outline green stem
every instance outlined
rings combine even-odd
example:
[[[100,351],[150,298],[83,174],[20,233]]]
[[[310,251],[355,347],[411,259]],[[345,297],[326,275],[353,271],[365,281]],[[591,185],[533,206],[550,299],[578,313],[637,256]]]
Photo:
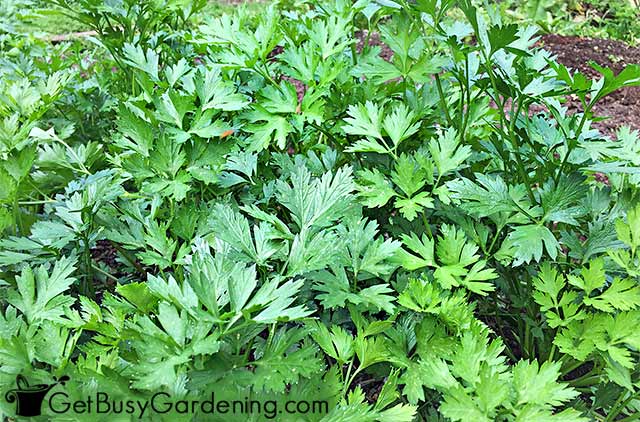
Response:
[[[616,422],[629,422],[634,421],[638,419],[640,419],[640,412],[636,412],[638,413],[633,414],[618,421]]]
[[[431,230],[430,226],[427,220],[425,212],[423,212],[422,215],[423,223],[428,234],[431,239],[433,239],[433,234]]]
[[[20,210],[20,204],[17,194],[14,198],[13,210],[13,214],[15,225],[16,236],[20,235],[25,236],[25,229]]]
[[[110,279],[117,282],[119,281],[118,278],[107,272],[103,270],[97,266],[92,264],[92,269],[96,271],[97,271],[105,276]]]
[[[269,328],[269,334],[266,345],[271,345],[273,338],[275,334],[275,330],[276,324],[274,323],[272,323]]]
[[[80,171],[88,175],[91,175],[91,172],[85,167],[80,158],[76,153],[64,140],[59,138],[60,137],[55,136],[54,140],[62,144],[67,149],[70,154],[76,161],[79,165],[80,167]],[[76,171],[78,171],[77,168]]]
[[[17,204],[20,205],[41,205],[49,203],[54,203],[59,201],[53,200],[35,200],[33,201],[18,201]]]
[[[313,122],[308,122],[309,125],[322,133],[335,144],[333,145],[336,146],[339,144],[336,138],[329,132],[326,129],[319,125]]]
[[[569,384],[573,387],[581,387],[592,386],[596,384],[600,381],[601,377],[600,375],[593,375],[593,371],[583,376],[574,380],[569,381]]]
[[[621,394],[618,399],[615,403],[604,422],[614,421],[617,416],[628,406],[628,404],[640,394],[640,392],[636,392],[629,395],[630,396],[623,401],[625,394]]]
[[[135,267],[137,271],[141,274],[145,274],[145,271],[143,267],[138,263],[136,259],[131,257],[130,253],[119,245],[114,243],[113,244],[114,248],[133,266]]]
[[[533,355],[530,350],[530,333],[530,324],[525,322],[526,326],[525,325],[524,344],[524,352],[526,353],[526,357],[529,358]]]
[[[453,126],[453,122],[450,115],[442,87],[439,74],[436,73],[435,76],[436,85],[440,99],[441,106],[444,112],[446,120],[447,120],[449,126]]]
[[[343,388],[344,392],[346,393],[346,392],[351,384],[352,384],[356,376],[360,373],[361,369],[360,366],[359,368],[355,370],[351,376],[347,381]]]
[[[509,139],[514,149],[514,153],[516,160],[517,167],[518,171],[527,190],[528,195],[532,203],[535,203],[535,197],[532,189],[531,182],[525,168],[519,153],[519,149],[514,129],[520,111],[522,99],[519,97],[514,113],[512,110],[511,116],[511,120],[509,126]]]
[[[582,106],[584,111],[577,130],[574,134],[573,140],[568,140],[567,145],[567,150],[562,162],[554,179],[555,184],[557,185],[561,176],[563,173],[564,166],[565,166],[571,153],[577,144],[582,131],[586,122],[587,118],[591,111],[591,107],[587,105],[583,99],[581,99]]]
[[[356,66],[357,64],[357,51],[355,41],[350,44],[350,48],[352,57],[353,65]]]
[[[555,343],[552,343],[552,346],[547,360],[550,362],[552,362],[554,358],[556,349],[556,347]]]
[[[497,226],[496,232],[490,245],[487,251],[490,253],[492,250],[501,232],[505,225],[506,224],[501,224],[498,228]]]
[[[570,365],[565,369],[564,368],[561,372],[563,376],[567,375],[567,374],[581,366],[585,364],[587,362],[577,361]]]
[[[469,113],[469,108],[471,105],[471,99],[469,81],[469,65],[468,56],[465,56],[465,69],[464,88],[465,86],[464,93],[466,98],[467,108],[466,112],[464,115],[463,121],[460,132],[460,142],[464,144],[464,137],[468,124],[470,112]]]
[[[82,239],[84,244],[83,255],[85,269],[86,273],[83,282],[82,290],[85,295],[91,298],[95,298],[95,292],[93,284],[93,280],[94,280],[92,268],[94,267],[91,255],[91,251],[89,245],[89,240],[87,235],[83,232]]]

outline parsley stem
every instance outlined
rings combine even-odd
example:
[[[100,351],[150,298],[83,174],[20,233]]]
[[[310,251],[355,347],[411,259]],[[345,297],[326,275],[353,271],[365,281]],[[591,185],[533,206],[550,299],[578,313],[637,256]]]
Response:
[[[347,369],[347,372],[343,379],[344,379],[343,389],[343,393],[346,393],[347,387],[348,389],[348,385],[346,382],[350,379],[350,375],[352,370],[353,364],[353,360],[351,360]]]
[[[436,73],[435,76],[436,85],[440,99],[441,106],[444,112],[447,122],[449,126],[453,126],[453,122],[449,113],[448,107],[444,95],[439,74]]]
[[[107,272],[103,270],[99,267],[93,264],[92,265],[92,269],[102,274],[106,277],[112,280],[117,282],[119,281],[118,278]]]
[[[636,392],[631,394],[623,401],[624,394],[621,394],[609,413],[607,417],[604,422],[614,421],[617,416],[626,408],[629,403],[640,395],[640,392]],[[638,413],[634,413],[634,414],[622,420],[623,421],[627,420],[630,421],[638,418]]]
[[[530,351],[531,344],[530,343],[530,336],[531,338],[530,331],[530,324],[526,322],[525,322],[524,345],[524,349],[523,351],[527,358],[529,358],[535,354]]]
[[[556,349],[556,347],[555,343],[552,343],[552,346],[547,360],[550,362],[552,362],[554,358]]]
[[[496,232],[490,245],[486,252],[490,253],[491,252],[500,234],[506,223],[504,223],[497,227]]]
[[[565,369],[561,371],[561,372],[563,376],[566,375],[579,367],[584,365],[586,363],[582,361],[577,361],[570,365]],[[564,355],[567,356],[569,355]]]
[[[640,412],[638,412],[633,414],[618,421],[619,422],[629,422],[634,421],[640,418]]]
[[[131,257],[130,253],[118,244],[114,242],[112,242],[113,247],[133,266],[134,266],[141,276],[145,274],[145,272],[144,268],[139,264],[135,258]]]
[[[595,374],[594,376],[593,371],[581,377],[574,380],[569,381],[570,385],[575,388],[576,387],[589,387],[594,385],[601,381],[601,374]]]
[[[309,125],[322,133],[335,144],[333,145],[335,146],[339,145],[337,140],[328,130],[317,124],[313,122],[308,122]]]
[[[587,117],[591,110],[590,106],[586,104],[583,98],[581,98],[581,102],[583,107],[583,114],[580,121],[579,125],[574,135],[572,140],[567,142],[567,150],[562,162],[554,179],[556,187],[558,183],[560,178],[563,173],[564,167],[568,161],[570,155],[573,150],[577,144],[583,129],[586,122]]]
[[[467,108],[466,113],[464,113],[464,117],[462,126],[460,130],[460,142],[463,143],[464,141],[464,136],[466,132],[466,129],[468,125],[470,112],[470,108],[472,103],[471,100],[471,88],[469,84],[469,63],[468,56],[465,56],[465,73],[464,84],[465,88],[464,92],[466,96],[466,100]]]
[[[344,387],[345,392],[353,382],[358,374],[359,374],[362,368],[360,367],[354,371],[350,378],[349,377]]]
[[[425,229],[431,239],[434,237],[429,224],[426,217],[426,214],[423,210],[422,215],[423,223],[425,227]]]
[[[354,38],[354,41],[350,44],[350,48],[352,57],[353,64],[354,66],[357,65],[357,51],[355,43],[356,42]]]

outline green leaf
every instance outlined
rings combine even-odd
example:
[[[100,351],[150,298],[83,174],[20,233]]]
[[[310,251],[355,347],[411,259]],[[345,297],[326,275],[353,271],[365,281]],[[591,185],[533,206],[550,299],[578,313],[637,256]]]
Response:
[[[499,372],[487,373],[480,373],[480,381],[477,385],[477,402],[480,408],[488,413],[493,411],[500,406],[504,406],[505,402],[509,400],[511,391],[510,386],[508,383],[503,382],[502,376]]]
[[[402,292],[398,298],[398,303],[407,308],[417,312],[422,312],[437,313],[439,310],[439,306],[442,300],[441,295],[441,290],[438,289],[434,283],[430,283],[420,280],[415,279],[410,281],[406,289]]]
[[[271,334],[270,341],[260,348],[260,358],[251,363],[256,367],[254,372],[251,376],[251,382],[255,391],[274,392],[284,392],[288,385],[298,384],[302,379],[317,375],[324,369],[324,363],[318,356],[318,348],[314,345],[299,342],[309,332],[303,329],[295,328],[288,329],[284,326]]]
[[[640,285],[635,281],[631,279],[623,279],[615,278],[607,289],[601,295],[594,297],[584,297],[584,304],[591,306],[603,312],[613,312],[616,310],[626,311],[640,307]]]
[[[335,54],[342,52],[349,43],[348,36],[352,18],[338,15],[330,15],[324,20],[313,20],[311,29],[308,33],[309,39],[320,48],[323,61]]]
[[[165,68],[164,72],[167,80],[169,82],[169,86],[172,87],[184,76],[190,71],[189,67],[186,60],[184,58],[180,58],[177,63],[172,66]]]
[[[479,185],[470,180],[463,177],[447,183],[449,190],[453,193],[452,198],[462,200],[461,207],[465,210],[480,217],[484,217],[496,214],[502,212],[517,212],[520,210],[518,205],[526,210],[529,206],[525,199],[526,195],[526,188],[522,185],[512,186],[508,186],[500,176],[492,176],[476,173],[475,176]]]
[[[616,75],[614,75],[613,70],[601,66],[592,61],[589,65],[604,77],[602,87],[591,97],[591,102],[594,103],[605,96],[624,87],[635,86],[640,86],[640,65],[636,64],[630,64],[625,66],[623,70]]]
[[[395,307],[393,303],[395,300],[395,296],[389,294],[395,292],[386,284],[379,284],[362,289],[359,296],[365,299],[362,301],[366,303],[377,310],[383,310],[391,315],[394,313]]]
[[[322,349],[327,354],[337,360],[341,365],[347,362],[354,356],[353,337],[344,329],[336,325],[332,326],[330,332],[325,324],[317,321],[313,321],[307,324],[312,328],[311,336]]]
[[[267,85],[259,91],[260,99],[260,107],[272,114],[291,114],[296,113],[298,106],[298,100],[296,91],[294,86],[287,81],[282,81],[279,86],[279,89],[272,85]]]
[[[386,410],[380,412],[377,420],[380,422],[412,422],[417,414],[417,406],[410,405],[404,404],[398,404]]]
[[[313,313],[304,306],[297,306],[291,307],[297,298],[296,295],[303,286],[303,280],[288,281],[280,285],[280,279],[274,278],[261,286],[250,301],[244,308],[251,309],[255,306],[260,306],[265,308],[250,319],[256,322],[266,324],[274,323],[280,321],[290,321],[303,318]]]
[[[394,147],[398,147],[399,144],[417,132],[420,126],[420,122],[416,122],[416,116],[414,112],[408,109],[409,108],[405,105],[401,103],[394,106],[391,112],[385,116],[382,122],[382,126],[387,135],[390,137],[393,143]]]
[[[16,277],[17,291],[9,290],[8,302],[25,315],[29,324],[37,324],[46,321],[51,321],[64,324],[65,320],[62,316],[75,301],[72,297],[64,294],[76,280],[71,275],[75,270],[75,259],[63,257],[55,263],[50,275],[45,266],[40,266],[34,271],[29,267],[25,267],[20,275]]]
[[[126,63],[148,74],[154,82],[160,82],[158,70],[159,55],[154,51],[150,49],[144,52],[140,45],[135,46],[129,43],[125,43],[123,49],[123,53],[126,58]]]
[[[244,95],[236,92],[233,82],[223,80],[220,69],[215,67],[214,69],[199,70],[194,79],[195,89],[199,99],[203,111],[210,109],[228,111],[234,111],[244,109],[249,103],[249,99]]]
[[[164,93],[160,98],[155,101],[157,110],[155,115],[162,121],[173,124],[180,129],[182,129],[184,117],[186,113],[192,110],[193,106],[192,98],[189,96],[183,95],[176,91],[171,90]]]
[[[508,239],[515,248],[515,266],[524,262],[529,263],[533,258],[536,262],[541,260],[543,252],[543,245],[549,255],[552,259],[556,259],[560,246],[555,237],[549,229],[543,225],[531,224],[532,225],[518,226],[509,234]]]
[[[258,152],[264,150],[273,142],[281,149],[285,149],[287,145],[287,137],[290,133],[294,132],[294,128],[289,121],[285,117],[271,114],[259,106],[255,106],[254,110],[245,115],[250,124],[245,126],[245,130],[253,134],[249,139],[249,146],[248,150],[251,152]]]
[[[158,320],[164,329],[173,339],[178,345],[183,346],[185,342],[187,323],[186,315],[184,313],[179,314],[175,307],[163,301],[159,304],[158,311]]]
[[[145,157],[149,157],[149,152],[153,146],[154,136],[153,129],[150,123],[140,118],[127,108],[122,106],[118,114],[118,129],[125,138],[115,138],[115,143],[120,147],[134,151]]]
[[[421,212],[425,208],[433,208],[435,202],[428,192],[422,192],[410,198],[397,198],[394,205],[407,220],[412,221],[416,218],[418,212]]]
[[[285,74],[292,78],[303,82],[308,85],[315,83],[315,76],[320,61],[318,56],[314,54],[309,54],[309,49],[311,46],[307,43],[303,43],[302,45],[285,50],[279,57],[285,64],[283,71]]]
[[[378,233],[378,224],[374,221],[368,221],[364,219],[356,221],[350,222],[346,228],[340,226],[338,229],[338,235],[345,240],[346,254],[343,255],[342,262],[346,265],[350,266],[354,273],[362,277],[364,272],[377,277],[382,277],[391,273],[395,267],[391,262],[390,258],[393,257],[400,246],[400,242],[389,239],[384,240],[380,237],[376,237]]]
[[[313,346],[303,346],[302,348],[295,350],[284,355],[277,355],[269,356],[254,362],[256,369],[252,377],[253,383],[253,388],[259,391],[266,391],[283,392],[288,384],[297,384],[301,378],[308,378],[315,374],[318,374],[323,368],[323,363],[317,356],[317,347]]]
[[[460,421],[464,422],[468,421],[487,422],[492,422],[493,418],[489,418],[487,414],[481,410],[479,406],[472,397],[465,392],[463,388],[459,387],[451,390],[449,393],[445,395],[444,400],[440,406],[440,412],[445,416],[453,421]]]
[[[255,266],[245,268],[241,271],[236,271],[232,272],[233,276],[229,281],[228,286],[229,298],[231,307],[231,311],[237,313],[242,311],[257,285],[256,272]]]
[[[0,202],[13,202],[14,195],[16,194],[18,186],[14,179],[7,171],[0,167]]]
[[[402,153],[395,162],[394,170],[392,173],[392,181],[409,197],[424,187],[427,182],[427,175],[414,157]]]
[[[366,77],[366,79],[378,84],[384,83],[402,76],[402,74],[398,68],[393,64],[386,61],[378,55],[376,50],[373,50],[373,54],[369,54],[361,59],[356,66],[351,69],[351,74],[356,77]]]
[[[256,248],[253,242],[249,221],[242,214],[225,204],[216,204],[210,216],[211,221],[211,225],[217,237],[227,243],[236,250],[243,253],[246,257],[256,261],[258,259]]]
[[[359,197],[362,199],[363,205],[370,207],[382,207],[396,194],[391,183],[390,183],[380,171],[374,168],[373,170],[365,169],[358,172],[358,183],[357,188]]]
[[[619,239],[631,248],[640,248],[640,205],[638,205],[634,208],[630,209],[627,213],[627,224],[621,219],[616,220],[615,227]]]
[[[152,295],[146,283],[134,282],[135,283],[119,284],[116,288],[117,293],[118,293],[142,312],[147,313],[155,309],[158,301],[157,298]]]
[[[540,197],[541,202],[544,213],[544,220],[552,222],[561,222],[574,225],[578,224],[577,218],[583,216],[586,212],[585,208],[577,204],[586,196],[587,191],[587,187],[581,178],[568,178],[564,177],[559,180],[557,186],[552,182],[545,185]]]
[[[375,364],[388,361],[389,357],[389,353],[381,337],[365,337],[358,335],[355,339],[354,347],[356,355],[360,364],[359,369],[362,370]]]
[[[471,154],[471,147],[467,145],[459,147],[459,140],[458,135],[455,129],[451,128],[447,130],[436,139],[432,139],[429,143],[429,150],[437,168],[439,177],[459,168]]]
[[[488,31],[488,38],[490,45],[491,54],[492,54],[503,48],[508,46],[519,38],[517,35],[519,28],[517,24],[502,25],[504,26],[495,25],[490,27]]]
[[[370,139],[362,139],[355,142],[352,146],[347,148],[345,152],[373,152],[381,154],[387,154],[391,151],[387,147],[382,145],[374,140]]]
[[[517,363],[513,370],[513,381],[517,397],[517,405],[532,404],[558,406],[578,396],[579,393],[565,384],[556,382],[560,375],[560,363],[556,362],[545,362],[540,367],[536,361],[530,362],[524,360]]]
[[[307,276],[314,281],[313,289],[324,293],[316,295],[323,307],[330,309],[338,307],[346,307],[347,302],[357,305],[361,304],[365,299],[356,293],[351,292],[349,280],[344,267],[340,266],[338,267],[332,266],[332,272],[328,271],[318,271]]]
[[[319,228],[328,226],[345,214],[346,210],[353,205],[353,192],[356,188],[352,176],[352,170],[349,166],[338,169],[334,175],[329,172],[323,174],[321,178],[311,178],[311,173],[304,167],[298,165],[291,176],[291,184],[279,180],[276,185],[278,201],[291,212],[293,221],[301,231],[313,227]]]
[[[379,106],[371,101],[368,101],[364,104],[350,105],[347,112],[350,117],[344,119],[346,124],[341,128],[346,134],[362,136],[374,138],[379,140],[383,139],[381,131],[382,131],[382,115]]]
[[[434,266],[434,252],[435,242],[424,234],[419,238],[413,231],[410,236],[402,233],[402,243],[412,252],[409,252],[404,249],[398,249],[395,255],[395,259],[406,269],[410,271],[429,266]]]

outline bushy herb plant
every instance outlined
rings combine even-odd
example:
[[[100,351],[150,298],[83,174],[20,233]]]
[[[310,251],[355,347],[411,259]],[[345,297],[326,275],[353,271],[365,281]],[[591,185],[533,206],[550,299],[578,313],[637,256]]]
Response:
[[[100,62],[90,75],[77,76],[84,57],[42,61],[13,45],[3,51],[0,90],[0,264],[1,268],[0,379],[8,386],[19,374],[44,382],[68,374],[68,395],[79,398],[101,389],[129,397],[148,397],[159,390],[177,397],[198,397],[213,389],[227,396],[283,400],[314,397],[331,403],[327,414],[279,415],[277,420],[365,421],[632,421],[639,412],[640,286],[640,142],[638,133],[622,126],[613,141],[591,128],[595,103],[620,88],[640,84],[640,66],[629,66],[619,74],[594,66],[601,77],[594,80],[554,62],[549,53],[535,46],[537,28],[503,22],[494,9],[480,9],[467,0],[309,2],[284,12],[275,4],[259,14],[238,11],[189,24],[201,1],[93,1],[56,3],[97,31],[98,49],[72,44]],[[212,420],[210,415],[154,415],[152,420]],[[582,110],[572,114],[563,104],[570,95],[580,100]],[[95,253],[105,249],[115,257],[107,263]],[[12,415],[12,405],[0,403],[3,415]]]

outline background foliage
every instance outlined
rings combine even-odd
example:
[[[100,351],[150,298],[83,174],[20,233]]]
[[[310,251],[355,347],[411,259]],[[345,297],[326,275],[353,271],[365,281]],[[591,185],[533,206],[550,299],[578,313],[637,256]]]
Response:
[[[215,13],[206,2],[181,0],[52,2],[45,4],[82,28],[95,31],[90,39],[56,43],[20,35],[19,25],[5,21],[0,43],[0,267],[0,380],[9,386],[19,373],[42,382],[70,374],[69,394],[78,398],[100,389],[141,398],[163,390],[177,397],[196,397],[213,388],[232,397],[327,399],[332,406],[328,415],[304,415],[310,420],[343,421],[632,421],[638,415],[640,292],[639,133],[622,126],[613,140],[592,128],[596,103],[616,90],[640,84],[640,66],[631,64],[618,74],[594,64],[598,80],[566,68],[535,44],[538,29],[522,22],[544,22],[557,4],[538,4],[534,10],[451,0],[305,2]],[[582,109],[573,113],[563,103],[577,97]],[[2,415],[11,415],[14,407],[2,400]]]

